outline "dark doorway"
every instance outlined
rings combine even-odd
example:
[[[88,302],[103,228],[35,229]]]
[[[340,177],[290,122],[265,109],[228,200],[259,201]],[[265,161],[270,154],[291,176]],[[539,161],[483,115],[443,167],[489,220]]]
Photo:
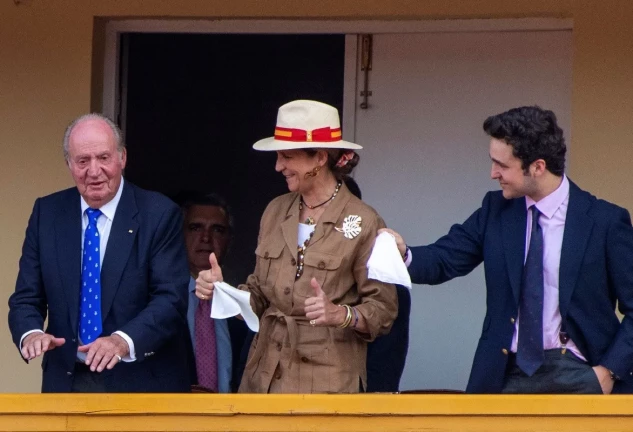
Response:
[[[128,160],[126,178],[139,186],[173,196],[183,190],[195,190],[221,193],[230,204],[235,217],[236,235],[225,265],[225,279],[232,284],[242,283],[254,268],[254,253],[261,214],[272,198],[287,192],[285,181],[274,169],[276,154],[252,150],[252,143],[273,134],[278,106],[295,99],[315,99],[335,106],[342,112],[344,76],[345,35],[287,35],[155,34],[128,33],[122,37],[122,63],[121,82],[125,83],[123,93]]]

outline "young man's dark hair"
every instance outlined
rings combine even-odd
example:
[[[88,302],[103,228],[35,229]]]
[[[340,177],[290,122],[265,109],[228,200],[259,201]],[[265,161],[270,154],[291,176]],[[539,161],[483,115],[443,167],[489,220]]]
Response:
[[[527,172],[529,165],[537,159],[544,159],[547,168],[553,175],[562,176],[564,172],[566,147],[562,129],[558,126],[555,114],[549,110],[544,110],[537,106],[525,106],[512,109],[502,113],[488,117],[483,124],[484,131],[491,137],[502,140],[513,147],[513,155],[521,160],[523,170]]]

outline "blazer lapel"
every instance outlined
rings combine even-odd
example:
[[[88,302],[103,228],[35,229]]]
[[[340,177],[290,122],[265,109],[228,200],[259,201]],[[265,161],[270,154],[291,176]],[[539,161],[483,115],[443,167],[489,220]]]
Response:
[[[116,210],[106,248],[101,274],[102,304],[102,318],[104,322],[107,317],[120,283],[121,278],[137,235],[139,225],[135,218],[138,212],[133,189],[129,182],[125,182],[123,188],[122,195]]]
[[[70,204],[64,207],[61,212],[57,215],[55,225],[55,240],[59,272],[68,305],[70,323],[72,330],[72,334],[77,334],[78,330],[79,299],[80,295],[81,275],[81,235],[82,231],[81,208],[79,195],[78,192]]]
[[[566,317],[572,294],[576,284],[585,252],[592,229],[593,221],[587,214],[591,204],[587,194],[570,181],[569,201],[565,223],[561,253],[559,275],[559,307],[561,316],[564,322]]]
[[[527,213],[525,205],[525,198],[520,199],[516,199],[503,211],[501,216],[503,245],[510,282],[516,303],[518,305],[520,294],[521,284],[524,262]]]

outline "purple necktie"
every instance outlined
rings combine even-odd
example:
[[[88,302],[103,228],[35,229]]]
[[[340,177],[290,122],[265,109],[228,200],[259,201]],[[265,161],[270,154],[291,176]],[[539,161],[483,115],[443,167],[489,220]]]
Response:
[[[211,305],[211,301],[200,301],[195,312],[195,339],[197,376],[199,385],[216,392],[218,391],[217,354],[217,349],[214,319],[210,318]]]

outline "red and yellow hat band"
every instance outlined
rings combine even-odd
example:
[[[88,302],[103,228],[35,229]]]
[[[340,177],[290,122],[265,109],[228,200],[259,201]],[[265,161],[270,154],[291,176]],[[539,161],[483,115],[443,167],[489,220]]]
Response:
[[[342,134],[340,128],[332,129],[330,127],[326,127],[309,131],[307,130],[280,127],[276,127],[274,137],[276,140],[297,142],[331,142],[340,141]]]

